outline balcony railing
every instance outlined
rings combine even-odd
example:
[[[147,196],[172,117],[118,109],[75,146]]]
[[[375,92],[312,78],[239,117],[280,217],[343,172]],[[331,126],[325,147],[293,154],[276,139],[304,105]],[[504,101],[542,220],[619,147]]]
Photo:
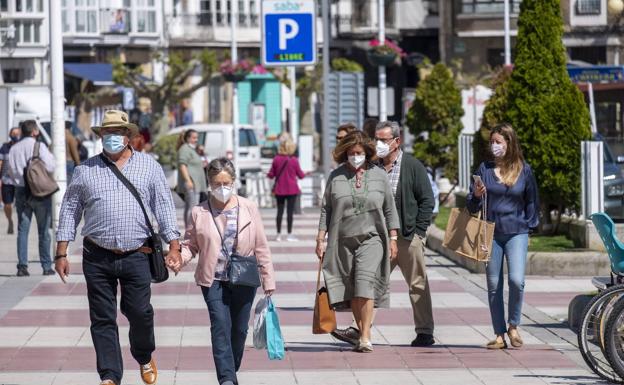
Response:
[[[182,25],[189,26],[214,27],[215,26],[230,26],[231,12],[225,12],[220,13],[210,12],[202,12],[197,14],[193,14],[179,15],[174,18],[178,23],[182,23]],[[255,28],[259,27],[259,15],[255,13],[238,13],[238,27],[244,27]]]
[[[475,14],[498,13],[504,13],[504,0],[462,0],[462,13],[467,14]],[[510,8],[511,12],[516,14],[520,12],[519,11],[521,0],[508,0],[510,4]]]

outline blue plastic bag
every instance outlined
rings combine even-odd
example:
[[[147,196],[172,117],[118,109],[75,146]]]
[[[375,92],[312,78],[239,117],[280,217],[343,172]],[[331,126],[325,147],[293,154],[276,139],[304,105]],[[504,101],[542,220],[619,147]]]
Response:
[[[284,347],[284,343],[280,327],[278,315],[273,303],[270,297],[268,297],[268,306],[265,320],[266,326],[267,348],[268,356],[270,360],[282,360],[285,354]]]

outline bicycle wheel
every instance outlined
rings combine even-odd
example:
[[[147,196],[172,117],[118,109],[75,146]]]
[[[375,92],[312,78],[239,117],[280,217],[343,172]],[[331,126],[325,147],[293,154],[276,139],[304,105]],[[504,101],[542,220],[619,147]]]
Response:
[[[601,330],[601,322],[604,326],[603,315],[611,313],[613,301],[618,299],[624,295],[624,285],[616,285],[604,291],[593,298],[587,305],[584,310],[581,324],[578,336],[578,344],[581,355],[589,367],[599,376],[609,381],[619,383],[624,383],[624,381],[611,366],[603,350],[603,338],[600,334]]]
[[[624,296],[615,305],[610,317],[608,318],[605,330],[605,354],[612,368],[620,377],[624,378]]]

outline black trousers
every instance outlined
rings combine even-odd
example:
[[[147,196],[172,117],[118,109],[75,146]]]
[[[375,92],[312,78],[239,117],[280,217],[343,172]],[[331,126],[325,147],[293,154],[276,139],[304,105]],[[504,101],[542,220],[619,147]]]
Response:
[[[129,321],[129,339],[132,357],[141,365],[149,363],[155,347],[153,313],[153,309],[150,303],[151,293],[151,277],[147,254],[134,252],[123,255],[118,255],[85,240],[83,252],[83,271],[86,279],[91,325],[91,334],[96,353],[97,367],[101,380],[109,379],[120,385],[123,373],[123,362],[117,323],[117,287],[119,282],[121,289],[120,309]]]
[[[284,209],[285,203],[287,207],[287,218],[288,234],[292,233],[294,211],[297,195],[276,195],[277,205],[277,216],[276,220],[277,232],[281,234],[281,228]]]

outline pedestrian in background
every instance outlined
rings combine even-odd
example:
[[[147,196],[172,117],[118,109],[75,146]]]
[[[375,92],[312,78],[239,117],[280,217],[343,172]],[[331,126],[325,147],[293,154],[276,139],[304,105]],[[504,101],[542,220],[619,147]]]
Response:
[[[81,163],[80,157],[78,143],[71,131],[72,123],[69,121],[65,121],[65,131],[66,153],[66,171],[67,181],[70,183],[75,167]]]
[[[182,142],[178,148],[178,157],[177,159],[178,173],[177,191],[183,195],[185,204],[184,213],[185,228],[188,225],[189,218],[192,207],[198,205],[200,200],[200,193],[206,191],[207,187],[205,173],[201,157],[197,154],[196,150],[198,139],[198,131],[192,129],[185,131],[182,135]]]
[[[368,138],[374,139],[375,137],[375,133],[377,125],[379,122],[379,120],[375,118],[366,118],[364,121],[362,129],[364,133],[365,133],[370,137]]]
[[[19,127],[13,127],[9,133],[9,141],[3,144],[0,148],[0,170],[1,194],[4,212],[8,222],[7,234],[14,234],[14,224],[12,214],[13,210],[12,210],[15,199],[15,187],[12,183],[10,176],[8,174],[8,155],[11,147],[21,139],[21,131]]]
[[[236,177],[234,166],[227,158],[218,158],[210,162],[208,169],[210,192],[208,200],[192,209],[189,224],[186,230],[182,247],[182,260],[168,259],[168,265],[176,271],[197,255],[198,261],[195,273],[195,281],[200,287],[209,312],[213,356],[219,384],[224,385],[239,384],[236,373],[241,366],[246,340],[251,308],[256,292],[256,287],[231,284],[228,269],[231,254],[235,253],[241,256],[255,256],[258,264],[265,295],[270,296],[275,289],[275,281],[273,265],[259,209],[252,201],[234,194]]]
[[[18,220],[17,249],[18,253],[17,276],[29,276],[28,265],[28,236],[32,218],[34,213],[37,224],[39,243],[38,241],[39,257],[44,275],[55,275],[51,267],[51,238],[50,231],[52,216],[52,209],[51,196],[44,198],[37,198],[30,196],[25,182],[24,171],[29,162],[33,157],[35,145],[40,134],[36,120],[27,120],[20,123],[22,139],[11,147],[8,158],[8,172],[11,184],[15,185],[15,204]],[[39,143],[39,155],[49,173],[53,172],[56,165],[55,159],[45,144]]]
[[[273,160],[272,165],[267,177],[275,180],[273,188],[277,203],[277,213],[276,220],[277,232],[276,241],[282,241],[281,234],[282,221],[285,205],[287,212],[287,229],[288,233],[286,241],[297,241],[296,236],[292,234],[295,204],[298,196],[301,192],[297,182],[297,178],[302,179],[306,176],[300,166],[298,159],[294,155],[297,148],[296,144],[290,139],[286,139],[280,143],[278,154]]]
[[[400,225],[390,186],[384,171],[371,163],[376,153],[372,142],[363,132],[355,131],[343,138],[334,151],[334,159],[340,166],[329,175],[322,204],[317,238],[316,255],[322,260],[325,282],[332,305],[341,307],[349,303],[360,333],[355,350],[359,352],[373,352],[370,328],[372,321],[374,307],[389,307],[389,294],[390,260],[397,257],[397,231]]]
[[[102,385],[120,385],[123,374],[123,361],[117,322],[117,285],[121,286],[120,310],[129,321],[130,352],[140,367],[140,374],[144,384],[151,385],[156,383],[158,375],[153,353],[155,349],[154,324],[154,313],[151,303],[151,279],[149,255],[152,251],[147,242],[151,234],[140,204],[112,170],[116,166],[141,195],[144,207],[154,214],[162,240],[169,243],[169,258],[179,259],[180,246],[174,204],[162,167],[150,156],[135,150],[129,144],[131,138],[138,134],[138,127],[129,121],[126,112],[110,110],[105,113],[101,126],[91,129],[102,138],[103,152],[78,166],[64,196],[60,212],[55,261],[55,268],[65,284],[69,271],[67,250],[69,241],[74,241],[78,225],[84,216],[82,268],[86,283],[91,324],[90,331],[96,354],[97,369]]]
[[[426,232],[430,224],[434,200],[428,175],[424,165],[414,157],[404,155],[401,149],[401,129],[397,122],[386,121],[378,123],[375,134],[376,146],[376,154],[379,159],[377,164],[386,176],[393,195],[393,204],[396,208],[401,226],[397,242],[398,250],[397,258],[391,261],[391,271],[398,265],[408,286],[413,315],[416,337],[410,344],[415,347],[429,346],[435,343],[433,335],[434,327],[431,296],[427,275],[424,251]],[[361,330],[353,324],[350,328],[333,330],[332,335],[341,340],[355,345],[360,335]]]
[[[479,178],[472,184],[467,203],[470,212],[475,213],[482,209],[483,205],[487,204],[487,220],[495,223],[494,237],[489,261],[486,266],[486,273],[490,313],[496,338],[487,344],[487,349],[502,349],[507,347],[505,336],[506,332],[513,347],[520,347],[524,344],[517,329],[521,321],[525,275],[528,247],[528,234],[539,224],[539,207],[537,187],[531,168],[524,160],[518,137],[510,124],[502,124],[495,127],[490,133],[490,149],[495,161],[483,162],[475,173]],[[505,323],[503,261],[506,256],[509,289],[508,310],[508,328]]]

